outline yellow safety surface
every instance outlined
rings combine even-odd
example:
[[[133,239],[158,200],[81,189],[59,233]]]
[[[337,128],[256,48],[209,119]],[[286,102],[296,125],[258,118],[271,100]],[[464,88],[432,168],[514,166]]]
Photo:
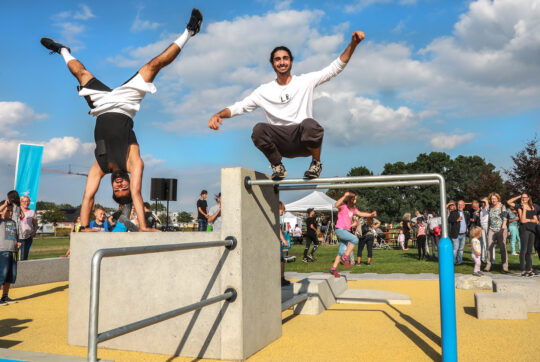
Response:
[[[350,281],[347,287],[386,290],[410,295],[413,305],[370,305],[338,304],[317,316],[292,315],[292,309],[283,313],[283,336],[251,357],[250,361],[418,361],[441,360],[440,321],[438,281],[392,281],[371,280],[367,281]],[[67,326],[68,282],[62,282],[29,287],[17,288],[10,290],[10,298],[18,299],[18,303],[0,307],[0,348],[67,355],[86,356],[86,348],[67,345]],[[459,361],[538,361],[540,357],[540,346],[537,339],[540,334],[540,313],[529,313],[526,321],[479,320],[475,317],[474,304],[474,291],[456,290],[456,302]],[[172,357],[163,355],[111,350],[98,348],[98,357],[118,361],[193,361],[193,358]]]

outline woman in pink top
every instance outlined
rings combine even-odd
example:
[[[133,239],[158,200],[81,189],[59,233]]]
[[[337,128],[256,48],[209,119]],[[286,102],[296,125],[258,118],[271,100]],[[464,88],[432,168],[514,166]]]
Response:
[[[355,214],[361,217],[374,217],[377,215],[376,211],[371,212],[361,212],[356,208],[357,196],[354,192],[348,191],[335,203],[335,207],[339,210],[337,218],[335,233],[338,238],[339,244],[339,250],[332,267],[330,269],[330,273],[336,277],[341,277],[337,272],[337,267],[340,262],[347,268],[351,267],[349,256],[352,252],[359,241],[358,237],[351,233],[352,218]]]

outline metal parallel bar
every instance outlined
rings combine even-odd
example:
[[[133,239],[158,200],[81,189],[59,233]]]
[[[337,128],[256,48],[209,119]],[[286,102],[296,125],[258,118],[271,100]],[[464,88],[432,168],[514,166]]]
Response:
[[[325,184],[287,185],[275,185],[279,191],[304,190],[327,189],[345,189],[366,188],[385,187],[408,186],[434,185],[439,184],[438,180],[422,180],[418,181],[388,181],[357,183],[345,183]]]
[[[174,310],[123,326],[104,332],[98,334],[97,339],[97,343],[102,342],[128,333],[145,327],[183,314],[191,312],[221,301],[236,298],[236,292],[234,289],[230,289],[223,294],[188,305]]]
[[[97,250],[94,254],[92,259],[91,266],[90,304],[89,309],[88,357],[88,360],[92,362],[97,361],[98,326],[99,312],[99,302],[101,262],[104,257],[108,257],[154,253],[172,251],[185,250],[224,246],[231,250],[235,248],[237,241],[235,237],[229,236],[225,240],[217,241],[176,244],[154,245],[117,248],[110,248]]]
[[[424,180],[433,179],[439,179],[440,174],[432,173],[427,174],[410,174],[390,175],[368,176],[333,177],[326,178],[304,179],[287,179],[279,181],[269,180],[253,180],[249,177],[245,179],[245,184],[249,186],[254,185],[274,185],[297,184],[307,184],[328,183],[351,182],[365,182],[388,181]]]

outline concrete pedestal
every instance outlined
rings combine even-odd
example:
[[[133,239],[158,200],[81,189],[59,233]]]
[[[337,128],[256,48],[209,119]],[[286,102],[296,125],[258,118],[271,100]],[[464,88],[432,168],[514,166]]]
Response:
[[[281,336],[281,291],[280,287],[278,198],[271,187],[255,187],[248,191],[244,186],[244,177],[249,176],[253,179],[267,179],[267,175],[239,168],[222,169],[222,232],[110,233],[72,233],[69,278],[68,344],[87,346],[88,338],[90,268],[92,256],[97,249],[106,248],[222,240],[229,235],[238,239],[238,246],[232,252],[223,247],[106,258],[102,261],[99,325],[99,333],[221,294],[230,286],[236,289],[238,297],[234,303],[220,302],[197,311],[182,315],[99,344],[97,348],[108,348],[204,358],[244,360]]]

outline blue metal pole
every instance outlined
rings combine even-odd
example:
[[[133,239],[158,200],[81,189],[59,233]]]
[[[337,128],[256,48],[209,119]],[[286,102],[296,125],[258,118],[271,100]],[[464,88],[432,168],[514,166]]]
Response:
[[[445,237],[440,240],[439,247],[439,273],[441,313],[442,351],[442,358],[444,362],[452,362],[457,361],[457,342],[456,319],[455,292],[453,247],[450,238]]]

